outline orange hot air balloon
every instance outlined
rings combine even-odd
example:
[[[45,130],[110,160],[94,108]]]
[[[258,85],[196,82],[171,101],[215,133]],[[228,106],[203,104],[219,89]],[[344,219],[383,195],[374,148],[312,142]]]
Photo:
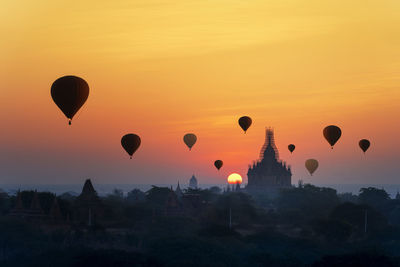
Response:
[[[246,132],[251,125],[252,124],[252,120],[251,118],[247,116],[242,116],[244,117],[239,118],[238,122],[240,126],[244,131],[246,134]]]
[[[51,89],[51,96],[56,105],[57,105],[69,120],[69,125],[71,125],[71,121],[74,116],[83,105],[86,101],[89,95],[89,87],[86,81],[76,76],[65,76],[58,79],[52,84]]]
[[[288,144],[288,149],[292,154],[295,149],[295,145],[294,144],[290,144],[289,146]]]
[[[214,165],[219,171],[220,169],[223,165],[223,161],[221,160],[216,160],[214,163]]]
[[[192,133],[187,133],[189,134],[184,135],[183,139],[185,144],[189,147],[189,150],[191,150],[191,149],[194,145],[196,143],[197,139],[196,135]]]
[[[308,159],[307,161],[306,159],[305,166],[306,168],[309,172],[311,176],[312,176],[312,175],[317,169],[319,165],[318,161],[314,159]]]
[[[364,153],[369,149],[370,145],[370,141],[366,139],[363,139],[359,141],[359,146],[362,150]]]
[[[132,134],[127,134],[122,137],[121,141],[121,145],[130,156],[131,160],[132,158],[132,156],[136,151],[139,147],[141,143],[141,140],[139,136],[131,133]]]
[[[325,138],[331,146],[332,150],[333,148],[333,147],[340,138],[342,133],[340,128],[334,125],[330,125],[330,126],[325,127],[323,131],[323,134]]]

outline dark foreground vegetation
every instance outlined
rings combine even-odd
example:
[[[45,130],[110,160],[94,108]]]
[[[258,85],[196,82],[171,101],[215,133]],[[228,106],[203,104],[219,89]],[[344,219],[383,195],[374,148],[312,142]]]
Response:
[[[219,187],[205,190],[189,190],[180,195],[168,188],[154,187],[146,193],[134,189],[125,197],[119,189],[106,197],[61,195],[56,198],[52,193],[25,191],[14,197],[0,192],[0,266],[288,266],[400,266],[400,199],[391,199],[384,190],[373,188],[362,188],[359,195],[337,194],[334,189],[303,185],[294,188],[283,190],[275,200],[257,197],[253,198],[243,192],[221,193]],[[40,207],[33,203],[35,197],[39,201]],[[42,210],[35,213],[34,208]]]

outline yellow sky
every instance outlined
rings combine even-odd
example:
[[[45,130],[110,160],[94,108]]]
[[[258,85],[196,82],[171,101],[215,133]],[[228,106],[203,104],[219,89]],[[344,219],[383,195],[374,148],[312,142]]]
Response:
[[[24,162],[30,168],[28,172],[14,171],[8,162],[3,181],[28,181],[27,173],[35,173],[47,182],[67,160],[76,170],[67,174],[74,182],[86,175],[111,183],[108,177],[113,176],[119,182],[173,182],[177,179],[185,179],[195,172],[207,183],[214,181],[212,163],[217,156],[226,162],[225,173],[238,172],[245,176],[247,164],[256,159],[263,140],[264,126],[274,126],[282,158],[291,162],[295,171],[293,181],[305,177],[303,163],[306,157],[320,157],[323,162],[320,172],[322,182],[376,182],[383,173],[387,182],[395,182],[399,169],[394,165],[395,147],[399,147],[400,56],[400,1],[299,1],[235,1],[231,0],[195,1],[19,1],[3,0],[0,12],[0,60],[1,120],[5,128],[0,135],[3,139],[1,156],[5,159],[11,154],[27,153],[26,157],[42,152],[44,157]],[[74,121],[73,129],[66,132],[63,116],[51,101],[49,92],[52,81],[65,74],[79,75],[88,81],[91,89],[89,100]],[[121,163],[125,158],[118,144],[120,136],[127,131],[139,133],[144,141],[135,162]],[[335,155],[325,154],[326,145],[321,137],[322,128],[328,124],[339,124],[344,130],[342,146]],[[361,165],[352,146],[359,138],[371,138],[373,142],[369,159],[377,164]],[[196,132],[199,136],[198,150],[189,158],[181,144],[181,136],[187,132]],[[236,124],[237,118],[249,114],[255,121],[247,136],[242,136]],[[308,149],[299,150],[296,158],[289,158],[285,147],[291,142]],[[60,163],[46,173],[42,170],[48,160]],[[78,149],[82,151],[80,160],[75,160],[71,155]],[[96,165],[112,165],[103,171],[96,171]],[[88,161],[89,156],[94,163],[88,167],[81,162]],[[336,169],[347,170],[337,175]],[[346,168],[339,164],[347,160]],[[156,164],[157,171],[148,166]]]

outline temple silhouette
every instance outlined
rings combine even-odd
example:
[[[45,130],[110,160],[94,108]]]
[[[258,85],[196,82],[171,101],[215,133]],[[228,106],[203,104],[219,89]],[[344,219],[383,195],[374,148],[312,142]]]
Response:
[[[278,193],[280,189],[291,187],[291,177],[292,175],[290,166],[286,166],[286,162],[279,160],[279,154],[275,144],[274,135],[274,131],[270,128],[266,128],[266,135],[265,142],[261,150],[259,160],[254,162],[249,167],[247,175],[248,177],[248,183],[245,189],[248,193],[255,195],[265,194],[271,197],[275,197]]]
[[[189,181],[189,188],[193,189],[197,189],[198,187],[198,183],[197,179],[194,174],[193,174]]]

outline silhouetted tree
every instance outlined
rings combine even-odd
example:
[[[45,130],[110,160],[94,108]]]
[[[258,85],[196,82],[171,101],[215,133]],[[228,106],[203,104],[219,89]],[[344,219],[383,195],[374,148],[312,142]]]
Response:
[[[313,223],[313,230],[318,234],[322,236],[328,240],[329,241],[345,241],[351,236],[352,232],[352,225],[347,222],[335,219],[320,219]]]
[[[348,202],[357,203],[358,201],[358,196],[351,193],[340,193],[342,194],[338,194],[338,199],[339,197],[340,202],[345,203],[343,202]]]
[[[378,189],[373,187],[369,187],[367,188],[362,188],[360,189],[360,193],[358,197],[360,203],[366,204],[373,207],[377,208],[381,208],[383,204],[384,206],[390,198],[389,194],[384,190],[382,189]]]
[[[223,190],[219,187],[217,186],[213,186],[209,188],[210,192],[216,194],[220,194],[222,191]]]
[[[331,212],[330,217],[332,219],[341,221],[352,225],[354,233],[363,234],[365,225],[366,215],[367,213],[367,232],[375,232],[383,230],[387,225],[387,220],[382,214],[371,207],[366,205],[359,205],[352,203],[347,202],[339,205]]]
[[[10,196],[5,192],[0,189],[0,215],[5,213],[9,211],[11,207],[11,203]]]
[[[285,221],[292,222],[307,221],[316,218],[324,217],[328,215],[331,209],[339,203],[339,199],[336,194],[336,190],[330,188],[318,187],[308,184],[301,187],[284,189],[280,193],[276,201],[278,210],[284,218]]]
[[[144,201],[146,197],[145,193],[138,189],[134,189],[129,192],[128,191],[127,197],[127,201],[130,203],[134,203],[140,201]]]
[[[152,186],[152,188],[146,192],[146,201],[150,204],[155,208],[158,209],[162,209],[165,207],[168,196],[168,195],[171,191],[171,189],[166,187],[162,187]]]

